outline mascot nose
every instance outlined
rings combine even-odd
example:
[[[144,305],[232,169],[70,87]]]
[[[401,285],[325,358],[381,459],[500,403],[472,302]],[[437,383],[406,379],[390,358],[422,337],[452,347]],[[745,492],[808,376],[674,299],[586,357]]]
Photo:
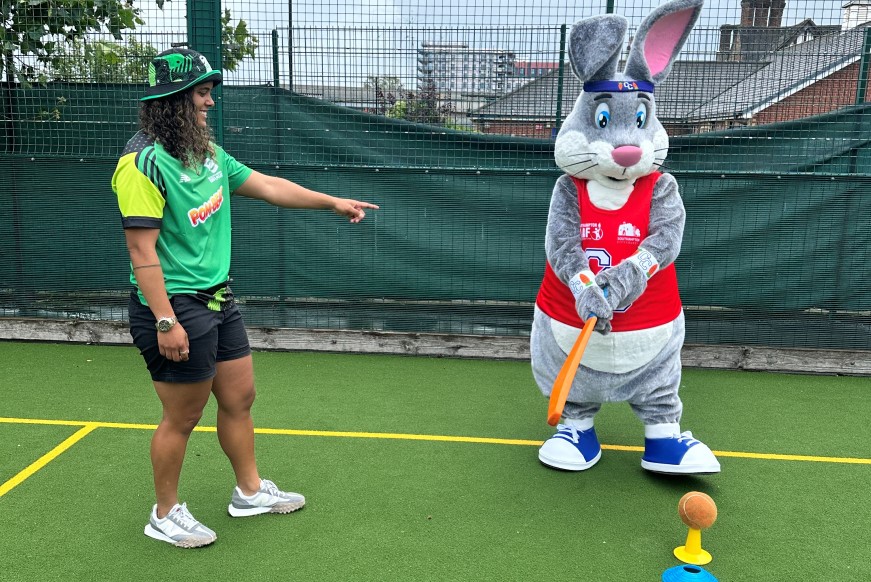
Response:
[[[611,154],[614,161],[619,165],[625,167],[629,167],[638,163],[642,156],[642,150],[636,146],[624,145],[614,149]]]

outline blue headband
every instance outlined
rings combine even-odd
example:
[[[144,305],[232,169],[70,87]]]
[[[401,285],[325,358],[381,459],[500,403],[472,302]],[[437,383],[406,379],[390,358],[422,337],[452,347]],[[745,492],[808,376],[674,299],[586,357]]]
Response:
[[[583,84],[583,90],[586,92],[635,92],[642,91],[652,93],[654,92],[654,84],[646,81],[613,81],[605,80],[603,81],[588,81]]]

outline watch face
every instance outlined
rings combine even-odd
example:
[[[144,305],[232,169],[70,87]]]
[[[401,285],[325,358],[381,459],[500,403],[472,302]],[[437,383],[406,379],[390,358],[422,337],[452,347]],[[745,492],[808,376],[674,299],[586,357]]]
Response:
[[[170,318],[165,318],[157,321],[156,328],[157,326],[158,331],[162,332],[166,332],[170,330],[173,326],[175,324],[175,320]]]

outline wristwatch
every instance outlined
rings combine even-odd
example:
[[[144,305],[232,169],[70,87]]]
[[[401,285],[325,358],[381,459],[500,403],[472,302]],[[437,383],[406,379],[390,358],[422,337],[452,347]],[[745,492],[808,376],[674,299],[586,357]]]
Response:
[[[174,317],[162,317],[157,320],[156,324],[156,328],[158,332],[167,332],[177,323],[177,319]]]

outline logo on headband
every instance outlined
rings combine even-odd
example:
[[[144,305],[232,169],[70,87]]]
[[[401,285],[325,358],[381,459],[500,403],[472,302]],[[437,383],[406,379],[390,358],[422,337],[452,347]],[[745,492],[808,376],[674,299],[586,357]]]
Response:
[[[588,92],[645,92],[654,93],[654,85],[646,81],[607,81],[588,81],[583,84],[583,91]]]

